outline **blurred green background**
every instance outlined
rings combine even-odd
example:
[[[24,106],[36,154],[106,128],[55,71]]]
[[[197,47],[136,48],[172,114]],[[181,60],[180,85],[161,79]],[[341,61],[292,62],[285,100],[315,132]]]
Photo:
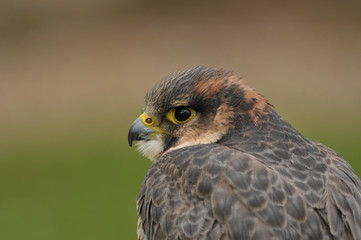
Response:
[[[1,0],[0,5],[0,240],[45,239],[136,239],[136,197],[145,174],[151,163],[127,145],[127,130],[140,111],[144,94],[153,84],[172,71],[202,65],[231,69],[245,78],[274,104],[278,112],[306,136],[324,143],[342,154],[361,177],[361,106],[361,1],[228,1],[105,0],[55,1],[35,0]]]

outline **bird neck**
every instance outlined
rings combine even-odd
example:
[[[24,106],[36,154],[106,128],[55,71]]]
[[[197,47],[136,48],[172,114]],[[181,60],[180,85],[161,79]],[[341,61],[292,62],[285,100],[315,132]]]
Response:
[[[258,152],[266,150],[273,151],[273,147],[275,144],[282,149],[288,150],[293,143],[303,145],[310,141],[306,139],[306,138],[287,122],[273,109],[270,113],[260,116],[257,122],[253,122],[251,121],[242,126],[238,126],[238,128],[226,135],[217,142],[220,144],[236,148],[240,150],[245,150],[249,152]]]

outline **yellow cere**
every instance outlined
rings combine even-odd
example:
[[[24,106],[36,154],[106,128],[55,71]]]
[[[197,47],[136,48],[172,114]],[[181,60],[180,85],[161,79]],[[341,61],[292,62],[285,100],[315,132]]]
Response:
[[[156,122],[154,118],[148,114],[146,113],[144,113],[140,115],[140,118],[142,122],[145,126],[150,128],[154,130],[155,132],[159,133],[163,133],[162,129],[158,126],[157,127]]]
[[[140,118],[144,125],[148,127],[152,126],[155,122],[153,118],[148,114],[146,113],[144,113],[140,115]]]

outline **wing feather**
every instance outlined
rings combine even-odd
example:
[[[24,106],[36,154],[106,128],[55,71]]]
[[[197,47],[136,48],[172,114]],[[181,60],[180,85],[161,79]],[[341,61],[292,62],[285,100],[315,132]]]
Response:
[[[317,151],[319,156],[303,150],[293,151],[302,155],[288,155],[280,151],[279,160],[271,159],[264,156],[259,151],[255,154],[219,144],[212,144],[186,147],[169,152],[153,164],[145,179],[138,197],[138,212],[141,230],[137,231],[145,234],[145,240],[160,239],[262,239],[266,236],[271,239],[361,239],[361,183],[347,162],[331,150],[316,142],[310,142],[309,150]],[[315,161],[310,169],[302,160]]]

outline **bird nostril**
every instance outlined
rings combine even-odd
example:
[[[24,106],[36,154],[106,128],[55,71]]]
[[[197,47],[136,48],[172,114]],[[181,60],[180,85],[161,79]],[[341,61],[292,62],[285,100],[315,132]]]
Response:
[[[154,121],[150,118],[146,118],[145,121],[146,123],[150,124]]]

